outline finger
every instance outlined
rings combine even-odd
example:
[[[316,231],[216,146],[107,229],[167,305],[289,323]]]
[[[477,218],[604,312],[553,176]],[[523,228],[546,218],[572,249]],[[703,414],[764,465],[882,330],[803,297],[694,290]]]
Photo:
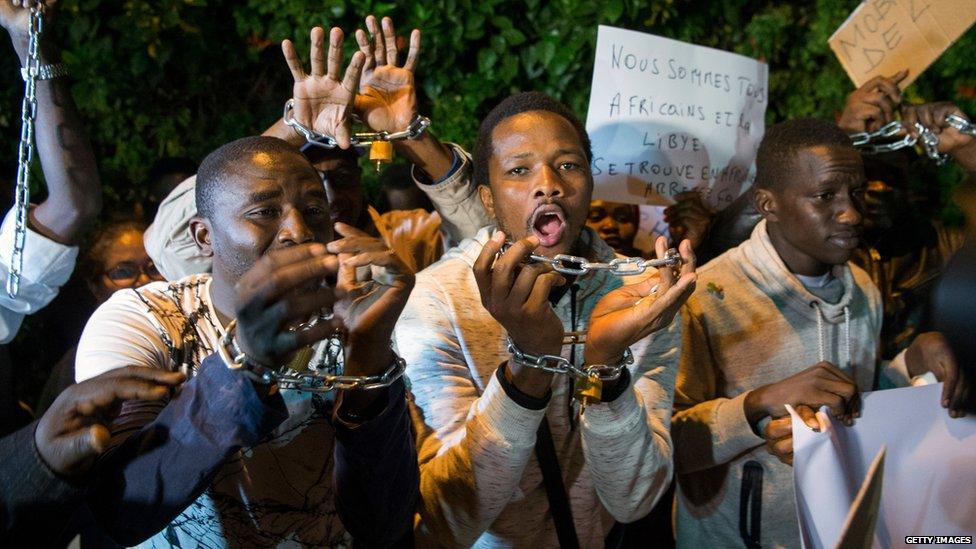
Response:
[[[511,289],[517,270],[521,268],[523,263],[540,243],[539,238],[533,234],[516,242],[496,260],[492,269],[491,284],[491,294],[495,300],[506,300]]]
[[[942,367],[945,374],[943,382],[941,401],[943,408],[950,408],[950,400],[955,391],[955,386],[957,378],[956,368],[954,364],[944,364],[943,362]],[[943,356],[941,361],[947,361],[948,359]]]
[[[295,82],[299,82],[305,79],[306,76],[303,69],[301,60],[298,55],[293,43],[290,40],[286,39],[282,41],[282,51],[289,69]]]
[[[341,85],[347,90],[353,93],[358,88],[366,57],[361,51],[357,51],[353,55],[347,68]]]
[[[307,321],[315,315],[324,310],[331,310],[335,302],[335,293],[333,289],[328,287],[323,287],[313,292],[294,292],[286,296],[267,309],[268,316],[276,321],[279,327],[293,326],[297,323]]]
[[[909,69],[904,69],[889,77],[893,82],[897,84],[902,82],[909,74]]]
[[[396,37],[393,23],[391,17],[384,17],[382,20],[382,28],[386,49],[386,60],[387,64],[395,66],[397,62],[397,54]]]
[[[766,442],[767,450],[774,455],[786,457],[792,455],[793,451],[793,440],[791,435],[780,439]]]
[[[930,105],[924,105],[918,109],[918,114],[919,122],[924,126],[935,131],[939,127],[935,120],[932,109]]]
[[[366,32],[361,29],[357,29],[355,33],[355,37],[360,50],[364,55],[364,71],[368,71],[374,66],[375,62],[373,55],[372,46],[366,33]]]
[[[69,433],[59,438],[56,443],[62,450],[56,451],[63,465],[57,468],[64,474],[78,474],[82,468],[101,453],[106,447],[108,443],[108,431],[103,425],[93,425]]]
[[[386,57],[385,46],[382,32],[376,19],[373,15],[369,15],[366,20],[367,28],[373,39],[373,47],[372,51],[375,65],[377,66],[384,65]]]
[[[102,378],[133,378],[170,386],[175,386],[186,380],[186,376],[180,372],[169,371],[155,368],[149,368],[141,366],[127,366],[122,368],[118,368],[91,379],[94,380]]]
[[[881,78],[877,83],[877,89],[881,91],[891,102],[895,104],[900,103],[901,99],[901,92],[896,83],[902,79],[895,80],[892,78]],[[901,71],[900,73],[896,73],[895,77],[903,73],[907,76],[907,71]]]
[[[662,293],[666,292],[674,283],[675,279],[672,267],[666,265],[658,268],[660,279],[659,292]],[[655,241],[655,249],[656,257],[662,259],[666,256],[667,248],[667,239],[663,236],[659,236]]]
[[[313,27],[310,32],[310,75],[314,77],[320,77],[326,74],[325,70],[326,66],[324,40],[324,30],[320,27]],[[331,43],[330,41],[330,50],[329,54],[331,57]]]
[[[820,424],[816,417],[816,413],[811,407],[800,405],[793,408],[797,413],[805,424],[810,428],[816,431],[820,431]]]
[[[561,286],[566,283],[566,278],[560,274],[555,272],[549,272],[538,277],[532,290],[525,302],[528,310],[536,311],[549,306],[548,298],[553,287],[557,286]]]
[[[313,61],[312,72],[313,76],[320,76],[327,74],[332,80],[339,80],[343,56],[343,43],[344,35],[342,30],[337,27],[333,27],[330,31],[327,65],[322,63],[322,58],[321,37],[318,49],[319,53],[318,63],[320,63],[317,73],[315,64]]]
[[[895,103],[886,95],[882,91],[877,91],[865,97],[864,102],[877,107],[881,110],[883,118],[883,122],[887,123],[889,121],[893,118],[893,113],[895,109]]]
[[[769,440],[777,440],[784,437],[792,435],[792,416],[785,416],[783,417],[769,421],[763,431],[763,437]]]
[[[524,304],[527,300],[536,284],[537,279],[551,270],[551,266],[547,269],[545,265],[537,264],[523,266],[516,278],[511,290],[508,295],[507,299],[514,304]]]
[[[315,256],[279,267],[272,272],[263,283],[256,288],[253,295],[254,304],[267,304],[280,298],[290,292],[313,281],[322,280],[331,275],[336,274],[336,262],[332,256]]]
[[[848,384],[853,385],[855,383],[853,378],[845,372],[841,370],[830,362],[824,361],[815,365],[819,372],[828,374],[833,377]]]
[[[472,267],[473,272],[482,300],[482,304],[487,307],[491,297],[491,278],[492,266],[504,242],[506,235],[501,231],[497,231],[491,237],[484,246]]]
[[[697,265],[697,257],[689,240],[682,240],[679,245],[679,253],[683,262],[680,271],[680,276],[684,277],[686,275],[695,273]]]
[[[403,68],[411,72],[415,72],[420,52],[421,52],[421,31],[418,29],[414,29],[411,33],[408,54]]]

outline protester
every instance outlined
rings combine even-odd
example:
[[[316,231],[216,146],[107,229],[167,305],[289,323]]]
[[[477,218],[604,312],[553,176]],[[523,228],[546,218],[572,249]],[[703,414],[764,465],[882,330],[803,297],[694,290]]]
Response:
[[[600,238],[616,252],[622,255],[632,257],[638,257],[642,255],[633,245],[640,219],[637,205],[598,200],[593,200],[590,204],[586,225],[598,234]]]
[[[36,154],[40,161],[48,191],[48,197],[38,205],[30,205],[26,223],[21,266],[13,264],[13,250],[16,237],[16,212],[11,208],[0,226],[0,277],[5,283],[11,269],[19,269],[20,278],[19,289],[14,297],[0,290],[0,350],[0,437],[29,421],[13,392],[14,369],[5,345],[15,337],[25,316],[34,313],[45,306],[54,298],[73,270],[78,251],[76,245],[87,225],[97,216],[101,206],[101,187],[93,155],[62,72],[58,53],[45,33],[38,47],[39,64],[48,71],[36,81],[36,102],[33,138]],[[26,65],[28,52],[28,9],[16,1],[0,0],[0,25],[7,31],[22,66]],[[53,9],[55,2],[49,1],[48,10]]]
[[[0,531],[0,544],[12,547],[54,547],[60,539],[64,525],[74,510],[83,503],[85,491],[91,479],[89,474],[96,457],[104,452],[109,442],[108,422],[122,401],[136,399],[147,401],[164,399],[170,390],[185,379],[183,374],[130,366],[111,371],[69,388],[61,394],[41,419],[0,440]]]
[[[424,212],[378,214],[369,211],[365,203],[357,154],[345,143],[333,150],[307,144],[302,136],[280,120],[264,133],[300,146],[322,176],[333,211],[334,219],[356,227],[374,236],[379,236],[414,270],[422,269],[440,257],[446,243],[453,244],[471,236],[490,222],[474,187],[468,184],[470,158],[459,146],[439,142],[430,131],[423,132],[418,138],[394,141],[394,149],[410,161],[417,186],[432,199],[437,215]],[[365,19],[373,41],[360,29],[355,35],[366,60],[355,101],[355,114],[374,131],[398,132],[403,130],[417,114],[414,72],[420,49],[420,30],[413,31],[406,61],[398,64],[395,31],[391,18],[383,18],[382,29],[374,16]],[[156,219],[146,233],[146,248],[168,280],[211,270],[209,259],[200,255],[187,229],[190,220],[196,213],[193,198],[194,181],[193,177],[178,186],[161,204]],[[344,135],[348,140],[351,111],[337,112],[329,103],[311,102],[304,113],[298,104],[294,116],[306,126],[326,135]],[[290,65],[296,84],[295,95],[304,94],[308,97],[330,93],[337,84],[309,77],[295,67],[293,54]],[[330,36],[330,48],[337,47],[337,35]]]
[[[829,122],[801,118],[776,125],[768,130],[758,151],[754,201],[763,218],[747,241],[701,268],[699,285],[682,312],[683,330],[682,355],[675,394],[675,413],[672,430],[678,486],[676,518],[677,545],[683,547],[726,545],[735,540],[748,546],[789,547],[800,545],[792,488],[792,440],[786,403],[797,408],[812,427],[817,425],[812,412],[824,404],[837,416],[849,422],[857,410],[857,392],[879,388],[880,384],[906,385],[911,378],[931,369],[951,392],[955,364],[930,360],[942,351],[921,337],[897,360],[882,364],[877,353],[883,308],[877,289],[863,270],[849,262],[860,238],[865,180],[861,158],[844,132]]]
[[[603,270],[576,277],[563,276],[538,264],[522,265],[532,251],[548,256],[572,252],[597,262],[612,259],[613,251],[585,226],[592,190],[589,140],[580,122],[562,105],[541,93],[522,93],[502,101],[482,122],[474,157],[474,179],[489,212],[496,216],[498,227],[485,228],[422,273],[396,329],[396,344],[407,362],[416,412],[422,500],[416,541],[423,546],[555,546],[576,538],[581,546],[602,546],[614,519],[628,523],[644,516],[669,483],[671,467],[669,416],[679,334],[672,316],[694,286],[694,256],[686,242],[680,248],[685,261],[679,276],[669,268],[624,282]],[[572,379],[530,368],[506,352],[507,337],[515,349],[531,355],[560,355],[577,364],[618,364],[629,347],[635,362],[615,381],[603,382],[600,402],[591,403],[582,413],[573,399]],[[565,331],[587,331],[585,348],[561,350]],[[514,242],[508,251],[501,251],[504,241]],[[663,255],[665,243],[660,238],[657,251]],[[655,350],[651,350],[649,335],[653,331]]]
[[[124,365],[185,372],[189,379],[169,402],[126,405],[112,427],[111,449],[100,462],[89,502],[101,526],[117,541],[125,544],[262,546],[296,544],[324,547],[348,545],[353,539],[368,546],[387,546],[410,536],[417,490],[417,465],[399,365],[390,343],[394,324],[413,285],[413,277],[381,242],[341,222],[334,226],[343,238],[334,241],[326,194],[319,175],[295,147],[273,137],[249,137],[221,146],[202,162],[195,191],[198,213],[189,227],[200,250],[213,261],[213,273],[117,292],[92,316],[79,345],[76,369],[79,381]],[[353,95],[341,92],[358,79],[365,60],[361,52],[354,53],[343,79],[340,73],[341,30],[332,29],[338,39],[326,68],[321,27],[312,30],[312,73],[296,80],[296,104],[306,101],[300,90],[308,79],[335,84],[330,100],[344,110],[351,107]],[[268,383],[260,372],[284,364],[301,371],[312,369],[324,375],[387,376],[392,385],[367,390],[345,389],[318,395]],[[375,280],[357,279],[357,266],[378,273]],[[286,56],[296,56],[290,42],[285,42]],[[232,347],[224,360],[216,350]]]

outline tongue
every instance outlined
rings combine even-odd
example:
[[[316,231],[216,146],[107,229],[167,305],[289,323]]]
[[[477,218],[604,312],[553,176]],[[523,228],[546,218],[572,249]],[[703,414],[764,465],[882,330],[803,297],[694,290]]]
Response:
[[[562,223],[556,215],[547,215],[537,224],[536,228],[542,235],[547,236],[551,235],[559,229]]]

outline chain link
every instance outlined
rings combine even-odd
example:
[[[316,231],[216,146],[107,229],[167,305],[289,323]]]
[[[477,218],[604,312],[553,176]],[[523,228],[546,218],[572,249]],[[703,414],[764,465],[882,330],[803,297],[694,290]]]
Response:
[[[6,291],[11,298],[15,298],[19,292],[21,277],[23,270],[23,260],[26,241],[29,210],[29,171],[34,155],[34,123],[37,113],[36,82],[40,67],[39,50],[39,40],[42,32],[43,16],[43,5],[39,3],[32,3],[29,9],[28,38],[28,50],[26,62],[25,91],[21,113],[21,132],[18,153],[18,165],[15,195],[15,227],[13,247],[6,285]]]
[[[556,272],[569,275],[583,275],[593,271],[605,270],[614,275],[621,276],[630,276],[642,274],[648,269],[666,266],[675,267],[682,265],[683,260],[676,249],[672,248],[667,250],[664,258],[656,259],[646,259],[638,257],[616,258],[608,262],[591,262],[583,257],[564,254],[559,254],[551,258],[536,254],[530,254],[527,259],[527,263],[545,263],[551,265]],[[504,253],[511,247],[512,243],[506,243],[502,248],[500,253]]]
[[[888,139],[897,135],[905,128],[901,121],[894,121],[873,132],[861,132],[848,134],[852,144],[866,154],[876,154],[890,152],[906,148],[913,147],[920,142],[927,156],[938,165],[944,164],[948,159],[948,155],[938,152],[939,136],[917,121],[913,125],[919,135],[907,134],[901,138],[894,141],[877,143],[876,141]],[[949,114],[944,118],[947,124],[962,133],[976,137],[976,126],[966,118],[957,114]]]
[[[393,141],[408,139],[418,139],[431,125],[430,119],[416,113],[406,129],[398,132],[363,132],[353,134],[350,140],[352,145],[368,145],[375,142]],[[338,143],[334,137],[316,131],[307,127],[296,120],[293,115],[294,105],[294,99],[289,99],[284,106],[283,122],[305,138],[308,143],[324,148],[333,149],[337,147]]]
[[[520,350],[509,337],[506,351],[511,355],[511,360],[520,365],[555,374],[566,375],[578,379],[588,379],[592,377],[597,377],[604,382],[617,380],[622,373],[623,369],[634,362],[634,358],[630,348],[626,349],[620,362],[612,365],[600,364],[586,365],[582,368],[576,366],[566,358],[556,355],[531,355]],[[581,343],[574,338],[579,332],[568,332],[564,337],[563,345]],[[568,338],[571,343],[566,343]]]
[[[217,346],[218,354],[228,368],[239,371],[255,381],[266,385],[276,383],[280,389],[314,393],[324,393],[336,390],[371,390],[389,387],[404,375],[406,362],[394,352],[393,362],[383,374],[368,376],[355,376],[332,374],[327,372],[338,370],[338,361],[342,351],[342,344],[338,337],[331,337],[326,340],[325,357],[321,363],[301,371],[290,368],[285,368],[280,370],[248,360],[245,354],[239,350],[235,340],[236,320],[231,320]],[[297,330],[310,328],[320,320],[329,317],[317,317],[310,322],[299,326]]]

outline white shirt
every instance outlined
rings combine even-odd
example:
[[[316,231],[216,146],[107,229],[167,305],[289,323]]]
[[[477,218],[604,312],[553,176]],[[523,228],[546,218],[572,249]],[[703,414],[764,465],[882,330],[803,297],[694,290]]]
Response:
[[[68,279],[73,271],[79,248],[58,243],[28,228],[26,234],[21,280],[18,295],[13,298],[9,296],[4,288],[0,288],[0,344],[5,344],[11,341],[16,335],[25,315],[34,313],[47,305],[57,294],[61,287]],[[12,208],[6,215],[0,228],[0,278],[5,285],[10,268],[14,244],[15,228],[15,212]]]

